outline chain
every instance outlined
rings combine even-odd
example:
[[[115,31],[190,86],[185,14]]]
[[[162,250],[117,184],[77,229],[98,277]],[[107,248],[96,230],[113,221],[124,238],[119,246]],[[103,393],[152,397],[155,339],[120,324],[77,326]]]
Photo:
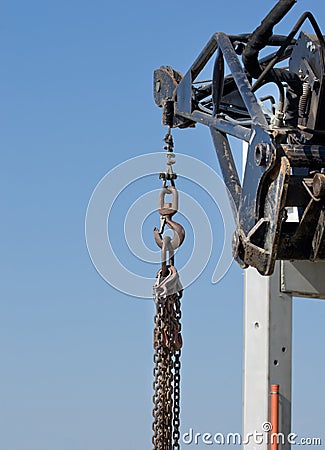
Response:
[[[155,351],[154,356],[154,361],[155,365],[153,370],[154,378],[153,387],[154,391],[153,400],[154,405],[153,412],[154,421],[153,422],[153,436],[152,441],[156,450],[165,450],[158,444],[164,441],[164,404],[163,393],[164,379],[165,379],[163,367],[165,358],[164,359],[164,354],[162,326],[162,306],[156,303],[156,312],[154,320],[155,324],[154,337],[154,347]]]
[[[178,204],[178,195],[175,185],[176,174],[171,170],[174,163],[173,140],[169,130],[164,140],[168,144],[164,147],[167,151],[167,171],[159,174],[159,178],[163,178],[163,187],[159,197],[159,212],[161,216],[161,224],[159,229],[154,230],[156,243],[162,250],[162,267],[157,274],[157,280],[154,287],[154,294],[156,309],[154,319],[154,351],[153,388],[154,392],[153,399],[153,434],[152,441],[154,450],[180,450],[180,371],[181,365],[180,360],[182,343],[181,330],[181,307],[182,287],[176,270],[174,266],[174,252],[183,242],[185,235],[183,227],[172,220],[172,216],[177,212]],[[174,237],[167,236],[163,238],[165,224],[174,231]],[[164,203],[164,197],[165,193],[173,195],[173,203]],[[171,186],[167,186],[167,181],[171,182]]]
[[[153,436],[152,441],[154,450],[164,450],[179,449],[180,429],[180,421],[179,417],[180,409],[180,360],[182,340],[180,333],[181,327],[180,320],[181,316],[180,307],[180,303],[181,293],[176,293],[166,297],[163,303],[157,302],[156,307],[154,337],[154,367],[153,372],[154,378],[153,387],[154,391],[153,400],[154,405],[153,412]]]
[[[174,394],[173,417],[173,448],[176,450],[180,450],[179,438],[180,440],[180,373],[181,363],[180,359],[181,355],[181,346],[175,350],[174,359]],[[181,304],[180,300],[181,296],[180,296],[175,299],[175,319],[178,325],[179,336],[181,339],[181,321],[180,323],[181,315]],[[182,345],[182,342],[179,343]]]

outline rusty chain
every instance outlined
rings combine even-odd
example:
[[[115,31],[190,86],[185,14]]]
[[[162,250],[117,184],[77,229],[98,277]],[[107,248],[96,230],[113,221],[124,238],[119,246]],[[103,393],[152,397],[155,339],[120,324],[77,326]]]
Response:
[[[179,450],[180,448],[179,439],[180,441],[180,376],[181,360],[180,362],[182,341],[181,339],[180,346],[175,350],[174,357],[174,393],[173,416],[173,432],[174,450]],[[181,338],[181,303],[180,301],[181,295],[175,299],[175,319],[178,325],[178,329],[180,340]]]
[[[154,450],[174,450],[179,449],[180,427],[180,359],[182,342],[180,321],[181,315],[180,306],[181,291],[168,296],[161,302],[156,302],[156,312],[154,320],[155,324],[154,335],[154,367],[153,371],[154,377],[153,387],[154,391],[153,400],[154,405],[153,412],[153,437],[152,441]]]
[[[181,307],[182,287],[176,270],[174,266],[174,252],[183,242],[185,235],[183,227],[172,220],[172,216],[178,211],[178,195],[174,181],[176,177],[172,170],[173,159],[173,141],[169,130],[165,138],[167,152],[167,171],[159,174],[159,178],[163,179],[163,187],[159,197],[159,212],[161,216],[161,224],[160,229],[154,229],[156,243],[161,248],[162,260],[162,266],[157,274],[157,278],[154,288],[154,296],[156,308],[154,319],[154,366],[153,373],[154,377],[153,386],[154,393],[153,398],[153,422],[152,426],[153,434],[152,441],[154,450],[180,450],[180,371],[181,365],[180,360],[182,343],[181,330]],[[174,233],[174,238],[162,236],[166,224]],[[173,194],[173,203],[164,203],[164,194]],[[171,186],[166,186],[169,179]]]

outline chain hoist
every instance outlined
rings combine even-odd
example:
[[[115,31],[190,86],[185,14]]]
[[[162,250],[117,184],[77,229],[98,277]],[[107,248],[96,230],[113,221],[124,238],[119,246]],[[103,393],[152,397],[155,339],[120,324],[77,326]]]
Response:
[[[179,443],[180,435],[180,359],[182,343],[181,328],[181,307],[182,287],[178,273],[174,266],[175,250],[183,243],[185,236],[184,228],[172,219],[178,208],[178,192],[175,185],[177,175],[173,171],[172,167],[175,162],[174,145],[172,136],[169,128],[164,140],[166,144],[167,156],[167,166],[166,171],[159,174],[159,178],[163,180],[162,188],[159,194],[158,205],[158,211],[160,215],[160,227],[153,230],[156,243],[161,249],[161,267],[157,274],[153,290],[156,309],[154,320],[155,325],[154,332],[154,368],[153,372],[154,378],[153,387],[154,391],[153,400],[153,436],[152,441],[154,450],[177,450],[181,447]],[[166,224],[173,232],[173,237],[167,235],[163,236]],[[169,203],[165,202],[165,195],[171,195],[173,200]]]

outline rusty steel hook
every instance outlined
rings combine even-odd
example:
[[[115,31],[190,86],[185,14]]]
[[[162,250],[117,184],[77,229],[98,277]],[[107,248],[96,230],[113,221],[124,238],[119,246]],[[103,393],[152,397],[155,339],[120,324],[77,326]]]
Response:
[[[168,276],[167,259],[167,253],[169,254],[168,261],[170,266],[174,266],[174,253],[176,249],[182,245],[185,237],[185,231],[182,225],[172,220],[172,216],[178,211],[178,192],[175,186],[167,186],[164,184],[159,194],[158,206],[158,210],[161,217],[161,222],[160,229],[154,227],[154,236],[156,244],[162,249],[161,255],[163,276]],[[173,237],[168,236],[162,237],[166,223],[173,232]],[[172,202],[165,202],[165,195],[172,195]]]
[[[165,216],[165,221],[169,228],[174,231],[173,237],[168,236],[162,237],[162,233],[155,226],[154,231],[154,236],[156,244],[162,249],[161,257],[162,267],[162,276],[168,276],[167,259],[167,251],[169,255],[168,261],[170,266],[174,266],[174,253],[177,248],[181,246],[184,240],[185,236],[185,231],[182,225],[172,220],[170,215]]]
[[[175,250],[182,245],[185,237],[185,231],[182,225],[172,220],[171,215],[165,215],[165,222],[167,225],[174,233],[173,237],[167,236],[163,238],[162,234],[158,228],[154,227],[154,235],[156,244],[162,249],[163,249],[164,240],[166,243],[165,245],[168,251]]]
[[[166,245],[168,251],[173,251],[182,245],[185,237],[185,231],[183,227],[178,223],[172,220],[172,216],[178,211],[178,192],[175,186],[163,186],[159,194],[158,206],[158,210],[161,216],[162,220],[161,225],[159,230],[155,227],[154,232],[155,240],[158,246],[162,249],[164,240],[165,239]],[[165,223],[174,233],[173,238],[167,237],[169,239],[162,238],[163,230],[164,232]],[[165,202],[165,197],[168,193],[172,195],[172,202],[168,203]]]

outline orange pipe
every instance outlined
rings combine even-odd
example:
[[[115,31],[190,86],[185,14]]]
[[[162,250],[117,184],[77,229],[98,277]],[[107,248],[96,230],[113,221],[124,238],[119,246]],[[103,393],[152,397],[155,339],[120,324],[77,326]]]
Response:
[[[278,445],[277,436],[276,436],[279,431],[279,384],[271,384],[270,401],[270,421],[271,425],[270,438],[270,450],[278,450]],[[273,434],[277,434],[276,435],[272,437]]]

